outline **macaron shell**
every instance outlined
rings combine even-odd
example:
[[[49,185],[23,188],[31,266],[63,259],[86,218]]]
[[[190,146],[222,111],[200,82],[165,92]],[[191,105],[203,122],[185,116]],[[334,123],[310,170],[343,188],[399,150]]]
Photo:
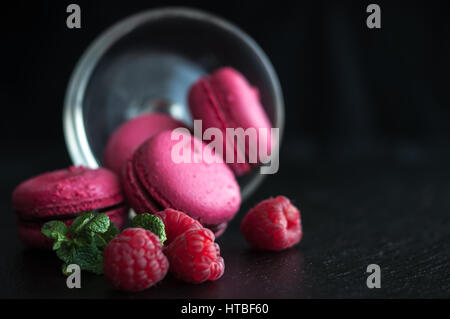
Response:
[[[119,179],[114,173],[104,168],[92,169],[80,166],[76,167],[72,167],[42,174],[28,180],[19,185],[14,191],[12,197],[12,203],[13,209],[19,217],[26,220],[31,219],[38,219],[75,214],[81,212],[100,209],[116,205],[122,203],[124,200]]]
[[[189,103],[192,114],[195,119],[201,119],[203,132],[208,128],[214,127],[220,129],[224,137],[226,136],[226,128],[232,126],[227,123],[218,99],[209,81],[205,80],[201,80],[196,84],[194,85],[190,91],[189,98]],[[243,175],[251,170],[251,165],[248,163],[227,163],[237,176]],[[234,145],[233,150],[236,159],[238,153],[245,158],[245,151],[240,153],[238,148]],[[225,138],[223,144],[223,152],[225,155],[227,144]]]
[[[165,208],[173,208],[184,212],[204,224],[216,225],[230,220],[238,210],[241,202],[240,190],[234,175],[228,166],[221,161],[219,157],[215,155],[215,163],[207,163],[203,160],[199,163],[176,163],[171,157],[172,148],[182,140],[171,140],[172,131],[165,131],[151,138],[139,147],[133,157],[133,166],[137,178],[153,200]],[[181,134],[183,141],[188,141],[187,148],[191,147],[192,153],[196,150],[202,150],[206,145],[189,134]]]
[[[103,158],[104,166],[112,170],[120,175],[127,160],[131,157],[133,153],[145,140],[158,133],[164,130],[177,128],[178,127],[184,127],[186,126],[182,123],[165,114],[159,113],[150,113],[138,116],[127,121],[118,127],[111,136],[108,141],[105,149]]]
[[[16,223],[18,232],[18,236],[21,241],[28,246],[36,248],[51,249],[53,242],[51,239],[43,235],[41,231],[42,226],[46,222],[32,221],[25,221],[18,219]],[[127,220],[128,212],[128,208],[124,207],[121,207],[105,213],[110,217],[111,222],[113,222],[117,228],[121,229],[125,224]],[[76,218],[71,218],[73,219],[62,220],[67,226],[71,225]]]
[[[267,146],[267,153],[270,154],[271,146],[271,139],[270,135],[271,124],[260,102],[259,97],[258,90],[250,85],[242,74],[235,70],[229,67],[225,67],[219,69],[210,75],[202,78],[193,85],[189,93],[189,106],[194,119],[202,119],[203,131],[211,127],[216,127],[222,130],[225,138],[225,128],[242,128],[245,130],[249,128],[261,129],[266,129],[266,134],[257,134],[258,143],[257,148],[260,143]],[[229,163],[230,166],[238,176],[246,173],[251,169],[252,163],[238,163]],[[246,153],[249,152],[248,145],[246,145]],[[225,152],[226,142],[224,139],[224,152]],[[235,149],[235,157],[239,150]]]

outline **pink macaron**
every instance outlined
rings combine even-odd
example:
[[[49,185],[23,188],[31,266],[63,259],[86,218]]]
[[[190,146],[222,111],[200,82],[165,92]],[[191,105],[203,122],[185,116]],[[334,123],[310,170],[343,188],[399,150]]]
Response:
[[[124,164],[133,153],[139,146],[144,141],[155,134],[164,130],[173,129],[179,127],[185,127],[185,125],[169,116],[161,113],[147,113],[128,120],[117,128],[108,140],[103,157],[104,166],[112,170],[118,174],[121,174],[121,171]]]
[[[72,166],[67,169],[58,170],[42,174],[27,180],[17,186],[12,195],[12,207],[17,216],[17,223],[19,238],[27,245],[40,248],[51,248],[52,242],[40,232],[41,228],[44,223],[51,220],[60,220],[70,225],[79,214],[89,211],[105,212],[119,229],[123,226],[127,218],[127,209],[118,176],[105,168],[91,169],[80,166],[76,167]]]
[[[226,224],[236,213],[240,207],[241,199],[239,186],[230,168],[215,153],[204,150],[210,150],[206,144],[191,135],[186,131],[172,138],[172,131],[165,131],[154,136],[142,144],[127,163],[124,172],[123,181],[125,194],[130,205],[137,213],[155,213],[166,208],[172,208],[184,212],[220,235],[223,231]],[[177,156],[182,154],[180,150],[189,151],[191,155],[190,160],[182,160]],[[201,153],[210,155],[194,163],[194,155]]]
[[[238,177],[247,173],[261,161],[259,150],[259,144],[266,147],[265,154],[270,155],[271,145],[271,124],[260,101],[257,88],[251,86],[243,75],[231,67],[223,67],[209,75],[201,78],[193,84],[189,92],[188,101],[192,115],[195,120],[202,120],[202,133],[209,128],[217,128],[221,130],[223,135],[223,155],[226,155],[227,141],[229,145],[231,140],[226,138],[226,128],[241,128],[245,130],[252,128],[256,129],[256,142],[251,144],[247,141],[239,145],[229,146],[234,152],[234,161],[228,164]],[[248,158],[255,158],[255,156],[249,157],[250,152],[256,155],[256,162]],[[238,163],[238,158],[246,159],[243,163]],[[259,134],[259,129],[264,129],[264,134]]]

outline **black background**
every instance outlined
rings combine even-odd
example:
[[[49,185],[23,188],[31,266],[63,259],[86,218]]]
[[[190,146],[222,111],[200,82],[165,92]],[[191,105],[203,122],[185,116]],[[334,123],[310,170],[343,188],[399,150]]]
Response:
[[[276,3],[256,3],[249,1],[195,1],[191,2],[131,1],[79,1],[82,11],[82,30],[69,30],[65,25],[67,1],[15,1],[13,5],[3,6],[1,23],[3,72],[2,85],[4,111],[9,116],[2,116],[1,138],[9,142],[63,144],[61,130],[62,104],[68,79],[77,60],[88,45],[99,33],[120,19],[143,9],[168,5],[182,5],[198,7],[220,15],[237,24],[257,41],[270,58],[280,78],[287,108],[286,138],[290,140],[313,140],[322,146],[353,143],[391,145],[399,143],[418,144],[434,144],[447,141],[450,134],[448,122],[450,115],[448,91],[449,73],[448,57],[449,47],[449,26],[444,3],[430,1],[427,5],[412,1],[378,2],[382,7],[382,30],[370,30],[365,25],[367,1],[291,1]]]
[[[128,0],[124,1],[73,1],[81,6],[83,28],[70,30],[65,25],[67,1],[18,1],[1,7],[1,113],[0,140],[3,147],[1,158],[1,205],[3,217],[1,241],[7,252],[1,263],[0,297],[83,297],[123,296],[112,292],[102,278],[86,279],[86,288],[78,292],[69,291],[59,275],[58,262],[49,254],[27,250],[15,239],[14,216],[10,206],[10,193],[19,182],[38,173],[70,165],[62,130],[62,106],[68,79],[80,55],[97,35],[118,20],[144,9],[170,5],[190,6],[210,11],[235,23],[255,39],[271,59],[281,81],[286,105],[286,128],[281,152],[280,173],[267,178],[258,191],[244,204],[240,213],[221,240],[227,267],[225,278],[215,283],[191,287],[167,278],[160,290],[154,289],[138,296],[181,297],[446,297],[450,296],[450,244],[449,240],[450,176],[449,164],[450,128],[450,99],[448,86],[450,78],[450,22],[444,1],[377,1],[382,10],[382,29],[367,29],[365,22],[367,1],[279,1],[273,2],[237,1],[201,1],[181,2]],[[305,238],[298,247],[276,255],[251,252],[238,232],[239,222],[246,210],[260,200],[278,194],[286,194],[302,209]],[[383,289],[369,290],[365,284],[365,269],[370,262],[380,264],[383,272]]]

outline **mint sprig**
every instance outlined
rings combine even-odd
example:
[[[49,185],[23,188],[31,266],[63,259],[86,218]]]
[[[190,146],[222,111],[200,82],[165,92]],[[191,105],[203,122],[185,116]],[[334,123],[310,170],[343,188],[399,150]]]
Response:
[[[62,269],[64,274],[67,274],[66,269],[69,264],[75,264],[79,265],[80,269],[92,272],[96,274],[103,274],[103,261],[102,250],[109,242],[113,238],[119,233],[119,231],[106,214],[94,212],[88,212],[77,217],[69,228],[62,222],[57,220],[48,222],[44,224],[41,230],[42,233],[53,240],[53,250],[55,250],[57,255],[64,263]]]
[[[146,213],[142,214],[140,214],[135,216],[132,221],[131,223],[131,227],[138,227],[146,229],[152,232],[159,237],[161,244],[163,244],[166,239],[166,235],[165,231],[164,224],[160,218],[154,215]]]

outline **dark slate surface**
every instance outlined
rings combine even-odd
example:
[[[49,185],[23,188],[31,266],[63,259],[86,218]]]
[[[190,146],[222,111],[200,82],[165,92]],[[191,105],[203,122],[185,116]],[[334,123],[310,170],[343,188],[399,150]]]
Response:
[[[450,173],[447,158],[441,156],[440,150],[433,152],[402,149],[392,152],[392,156],[371,157],[355,160],[350,156],[316,155],[307,144],[286,143],[283,148],[280,173],[268,177],[258,191],[245,203],[225,234],[219,240],[226,265],[225,275],[219,281],[198,285],[185,284],[169,276],[159,285],[142,293],[129,295],[114,291],[102,276],[82,275],[82,289],[69,290],[65,284],[65,279],[60,273],[60,262],[53,253],[27,249],[17,239],[10,202],[12,188],[26,177],[47,170],[62,167],[70,163],[63,149],[41,149],[37,152],[12,148],[2,156],[1,207],[3,219],[0,228],[2,254],[0,261],[0,298],[102,298],[109,297],[132,298],[333,298],[450,297]],[[305,236],[298,246],[280,253],[256,252],[250,249],[239,232],[239,223],[246,211],[261,199],[278,194],[286,195],[301,208]],[[380,264],[382,288],[369,290],[366,286],[366,266],[373,263]]]

